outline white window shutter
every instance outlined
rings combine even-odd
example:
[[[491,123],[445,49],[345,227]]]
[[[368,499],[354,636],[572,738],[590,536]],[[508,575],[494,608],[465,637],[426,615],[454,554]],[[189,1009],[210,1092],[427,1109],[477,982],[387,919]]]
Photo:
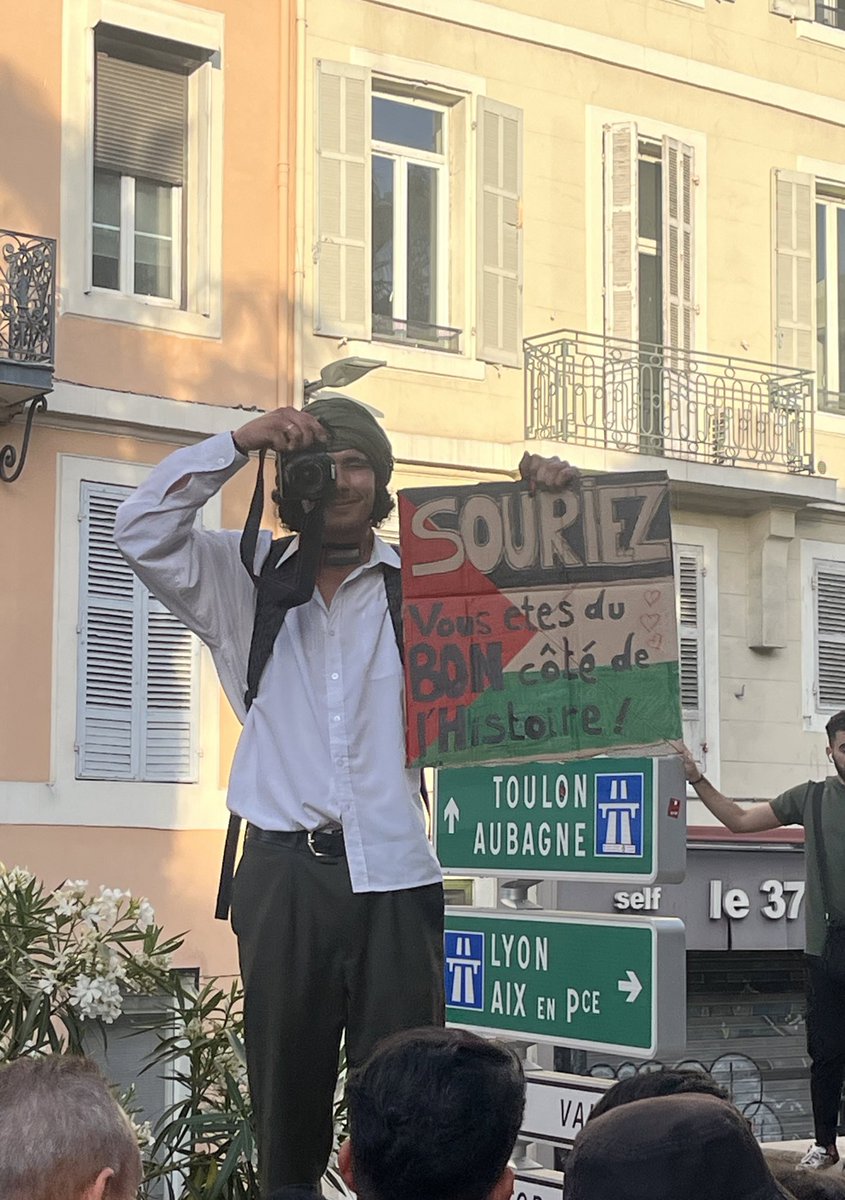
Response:
[[[119,552],[112,537],[116,510],[131,488],[83,481],[80,514],[80,600],[77,721],[77,777],[94,779],[191,782],[197,779],[198,643],[193,635],[146,591]]]
[[[316,146],[315,333],[364,339],[371,338],[371,98],[371,72],[361,67],[318,60],[316,66]]]
[[[770,11],[775,14],[797,19],[814,20],[815,0],[770,0]]]
[[[809,370],[814,370],[815,234],[814,206],[815,202],[815,188],[812,176],[785,170],[774,170],[773,175],[774,245],[774,277],[775,359],[778,364]]]
[[[705,643],[704,620],[704,554],[702,546],[675,544],[674,551],[681,701],[685,742],[701,765],[706,771],[705,674],[704,663]]]
[[[477,194],[477,357],[484,361],[519,367],[521,360],[523,280],[522,263],[522,178],[523,110],[479,96],[477,131],[478,163]]]
[[[80,520],[80,600],[77,725],[77,777],[130,780],[137,777],[137,712],[135,700],[136,651],[136,592],[134,575],[113,541],[114,514],[130,489],[86,482],[82,484]]]
[[[689,353],[694,347],[694,275],[693,221],[694,149],[670,137],[664,137],[662,143],[662,193],[663,231],[662,263],[663,301],[663,339],[667,346]]]
[[[845,564],[828,561],[815,561],[813,583],[815,593],[816,663],[815,701],[818,710],[827,713],[835,712],[845,708]]]
[[[607,336],[636,341],[639,335],[638,302],[639,265],[637,248],[638,234],[638,131],[635,123],[621,123],[604,128],[604,216],[605,332]]]
[[[142,777],[148,781],[195,782],[197,777],[197,767],[194,693],[197,670],[198,643],[189,630],[153,597],[146,594],[142,664],[144,703],[142,709],[141,749],[142,759]]]

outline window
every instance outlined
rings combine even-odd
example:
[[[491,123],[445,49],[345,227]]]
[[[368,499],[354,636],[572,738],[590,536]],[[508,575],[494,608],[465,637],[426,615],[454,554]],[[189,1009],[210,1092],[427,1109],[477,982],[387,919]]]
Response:
[[[815,20],[821,24],[845,31],[845,0],[816,0],[815,7]]]
[[[685,743],[702,765],[706,761],[707,743],[704,659],[705,646],[704,629],[704,582],[703,547],[696,545],[674,544],[674,565],[676,581],[676,602],[678,629],[680,690]]]
[[[147,592],[120,554],[112,538],[116,510],[131,488],[83,481],[81,488],[80,525],[80,588],[76,773],[78,779],[132,780],[150,782],[194,782],[197,777],[196,733],[198,645],[193,635]]]
[[[825,191],[817,185],[815,210],[816,250],[816,370],[819,406],[825,410],[845,413],[845,189],[825,185]]]
[[[694,224],[694,148],[673,138],[652,139],[641,136],[634,122],[605,126],[604,164],[605,184],[605,333],[611,337],[689,352],[694,346],[693,228]]]
[[[440,106],[374,94],[372,98],[371,132],[372,136],[372,306],[373,338],[428,343],[442,349],[459,350],[460,330],[445,326],[449,307],[448,284],[448,112]]]
[[[317,63],[315,333],[332,336],[396,343],[516,366],[520,362],[522,276],[520,219],[522,112],[480,96],[477,101],[476,222],[470,221],[470,97],[423,83],[376,76],[366,67],[321,61]],[[469,237],[475,250],[475,289],[466,275],[464,249]]]
[[[812,585],[814,610],[815,677],[813,688],[816,712],[830,714],[845,709],[845,561],[815,559],[813,566]]]
[[[64,15],[61,280],[63,311],[206,336],[219,336],[222,247],[222,16],[167,0],[148,7],[112,0],[66,0]],[[79,138],[79,129],[91,130],[86,138]]]
[[[667,442],[676,442],[694,427],[688,377],[688,354],[694,347],[693,242],[693,148],[673,138],[644,138],[633,122],[605,126],[604,144],[605,224],[605,335],[622,343],[608,348],[604,384],[610,403],[609,421],[627,437],[638,435],[640,452],[662,455]]]
[[[776,334],[777,363],[815,373],[818,408],[823,411],[845,414],[845,183],[836,183],[799,172],[779,170],[773,171],[775,271],[773,286]]]
[[[181,283],[184,252],[182,234],[187,178],[188,138],[188,87],[190,74],[201,66],[202,59],[187,48],[177,53],[159,39],[131,38],[118,29],[101,23],[96,30],[92,269],[92,286],[185,306]]]

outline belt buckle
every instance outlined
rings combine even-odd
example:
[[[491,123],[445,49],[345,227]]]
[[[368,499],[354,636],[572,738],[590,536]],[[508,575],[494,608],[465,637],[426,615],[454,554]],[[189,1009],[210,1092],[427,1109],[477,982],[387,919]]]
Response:
[[[315,838],[322,834],[328,836],[334,835],[335,836],[342,835],[342,829],[318,829],[307,832],[307,845],[310,852],[318,859],[334,859],[340,857],[340,855],[318,849],[315,843]]]

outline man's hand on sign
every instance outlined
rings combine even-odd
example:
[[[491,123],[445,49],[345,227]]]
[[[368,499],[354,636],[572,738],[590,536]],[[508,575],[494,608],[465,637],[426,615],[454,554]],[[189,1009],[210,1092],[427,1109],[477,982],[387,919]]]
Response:
[[[674,748],[681,757],[686,780],[691,783],[698,781],[702,778],[702,772],[688,747],[681,741],[671,741],[669,744]]]
[[[264,449],[287,454],[308,449],[318,449],[326,443],[328,435],[325,429],[313,416],[292,407],[283,407],[261,415],[233,432],[233,438],[236,448],[245,454]]]
[[[537,490],[560,491],[577,487],[580,479],[580,471],[568,462],[556,456],[546,457],[526,452],[519,463],[519,470],[521,478],[529,483],[532,496]]]

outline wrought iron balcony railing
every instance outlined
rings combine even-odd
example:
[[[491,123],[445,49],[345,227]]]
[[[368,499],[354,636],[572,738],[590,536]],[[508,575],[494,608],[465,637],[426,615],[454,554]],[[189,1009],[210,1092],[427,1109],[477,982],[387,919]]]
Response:
[[[525,339],[526,437],[731,466],[753,466],[793,472],[813,473],[813,378],[810,372],[738,358],[686,352],[665,346],[632,342],[569,330]]]
[[[19,363],[53,365],[55,338],[55,240],[0,229],[0,358]]]

